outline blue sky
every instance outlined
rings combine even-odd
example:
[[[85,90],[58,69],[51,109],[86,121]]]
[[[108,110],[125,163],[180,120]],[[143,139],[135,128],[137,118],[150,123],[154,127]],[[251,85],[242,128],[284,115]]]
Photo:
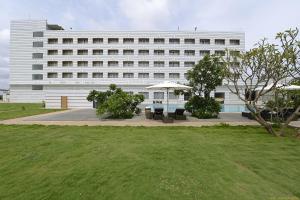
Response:
[[[71,27],[75,30],[87,29],[92,30],[177,30],[178,25],[181,30],[193,30],[196,25],[199,31],[204,30],[239,31],[244,31],[246,34],[246,49],[250,48],[260,39],[265,37],[272,40],[277,32],[282,31],[291,27],[300,27],[300,0],[192,0],[0,0],[1,9],[0,14],[0,88],[8,88],[9,72],[8,64],[9,62],[8,50],[9,38],[9,26],[10,20],[17,19],[47,19],[49,23],[56,23],[61,25],[66,29]]]

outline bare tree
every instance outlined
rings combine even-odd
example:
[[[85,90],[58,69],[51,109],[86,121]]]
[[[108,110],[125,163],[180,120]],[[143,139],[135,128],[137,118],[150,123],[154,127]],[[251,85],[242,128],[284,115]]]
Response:
[[[293,74],[297,74],[295,71],[299,70],[297,63],[299,64],[299,52],[297,48],[299,49],[299,42],[297,41],[298,29],[294,30],[291,30],[278,34],[276,38],[280,40],[282,44],[281,46],[268,43],[266,39],[263,40],[256,44],[255,48],[248,51],[237,56],[231,56],[227,51],[227,55],[225,59],[226,72],[227,72],[225,79],[227,80],[229,90],[233,93],[237,95],[240,100],[242,100],[257,122],[263,126],[268,132],[274,135],[281,135],[278,132],[273,129],[272,122],[266,121],[262,116],[262,112],[264,109],[264,102],[262,102],[262,97],[268,94],[273,93],[278,89],[280,83],[289,78]],[[283,128],[287,127],[290,122],[295,118],[294,114],[283,123],[279,123],[282,125],[281,136],[284,133]],[[298,115],[300,108],[295,111],[295,115]],[[297,58],[297,51],[298,53],[298,61]]]

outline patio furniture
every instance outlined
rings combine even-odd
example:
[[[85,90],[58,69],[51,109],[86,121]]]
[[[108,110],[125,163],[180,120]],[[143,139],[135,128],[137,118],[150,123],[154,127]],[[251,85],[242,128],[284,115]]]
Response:
[[[184,115],[185,109],[183,108],[177,108],[175,111],[175,119],[178,120],[186,120],[186,115]]]
[[[244,117],[248,117],[247,118],[252,120],[253,118],[254,120],[253,114],[252,116],[251,112],[247,111],[243,111],[245,112],[242,112],[242,116]]]
[[[156,120],[162,120],[163,118],[163,110],[165,109],[161,108],[154,108],[153,119]]]

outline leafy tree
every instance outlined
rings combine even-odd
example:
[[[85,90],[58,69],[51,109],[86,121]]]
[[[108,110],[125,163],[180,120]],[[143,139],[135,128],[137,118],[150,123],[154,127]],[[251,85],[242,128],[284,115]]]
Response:
[[[117,88],[116,85],[112,84],[109,86],[109,90],[105,91],[106,92],[101,92],[93,90],[90,92],[87,98],[88,101],[93,101],[97,102],[98,107],[97,108],[97,113],[98,115],[102,115],[107,114],[111,118],[132,118],[134,114],[140,111],[138,107],[137,106],[144,100],[144,96],[142,95],[136,94],[132,95],[125,92],[120,88]]]
[[[292,76],[295,77],[299,77],[299,41],[297,40],[298,30],[290,30],[280,33],[278,33],[276,39],[282,42],[280,46],[270,43],[265,39],[261,40],[254,48],[237,56],[233,56],[228,53],[225,62],[226,75],[227,85],[230,91],[238,96],[239,99],[243,101],[248,109],[254,117],[256,121],[260,124],[270,133],[277,136],[280,135],[284,135],[285,129],[288,125],[300,112],[300,107],[287,119],[283,117],[282,111],[287,110],[291,107],[291,103],[286,94],[286,91],[280,90],[279,83],[288,83],[288,79]],[[283,118],[279,119],[280,132],[277,132],[272,126],[274,121],[268,122],[262,115],[263,111],[269,107]],[[272,94],[275,100],[266,103],[262,101],[262,97]]]
[[[220,58],[216,56],[205,55],[198,63],[199,64],[195,65],[190,71],[189,69],[187,79],[189,82],[189,86],[191,86],[193,95],[202,96],[206,97],[204,98],[209,98],[210,94],[210,92],[214,90],[217,86],[221,85],[224,77],[224,69],[223,65],[224,65],[221,61],[220,63]]]
[[[216,118],[221,108],[219,104],[215,99],[210,97],[210,93],[218,86],[221,85],[224,77],[224,69],[222,61],[221,63],[219,57],[215,56],[205,55],[192,69],[188,71],[187,81],[188,79],[189,83],[187,84],[193,88],[188,92],[190,97],[188,101],[185,106],[188,111],[192,113],[193,116],[200,118]]]

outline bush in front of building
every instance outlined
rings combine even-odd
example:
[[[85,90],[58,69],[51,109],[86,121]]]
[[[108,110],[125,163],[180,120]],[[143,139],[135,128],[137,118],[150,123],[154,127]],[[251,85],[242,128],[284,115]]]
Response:
[[[125,119],[131,118],[135,115],[134,114],[139,112],[139,108],[137,107],[140,103],[144,101],[144,96],[139,94],[132,94],[125,92],[120,88],[117,88],[116,84],[111,84],[108,90],[104,92],[94,91],[96,90],[91,91],[87,98],[88,101],[92,101],[97,102],[97,114],[100,116],[106,116],[106,118],[110,118]]]
[[[215,99],[210,97],[208,98],[197,96],[192,96],[189,100],[185,105],[185,109],[191,113],[192,115],[192,116],[203,119],[213,118],[217,118],[218,116],[219,111],[220,113],[221,108],[220,104]]]

